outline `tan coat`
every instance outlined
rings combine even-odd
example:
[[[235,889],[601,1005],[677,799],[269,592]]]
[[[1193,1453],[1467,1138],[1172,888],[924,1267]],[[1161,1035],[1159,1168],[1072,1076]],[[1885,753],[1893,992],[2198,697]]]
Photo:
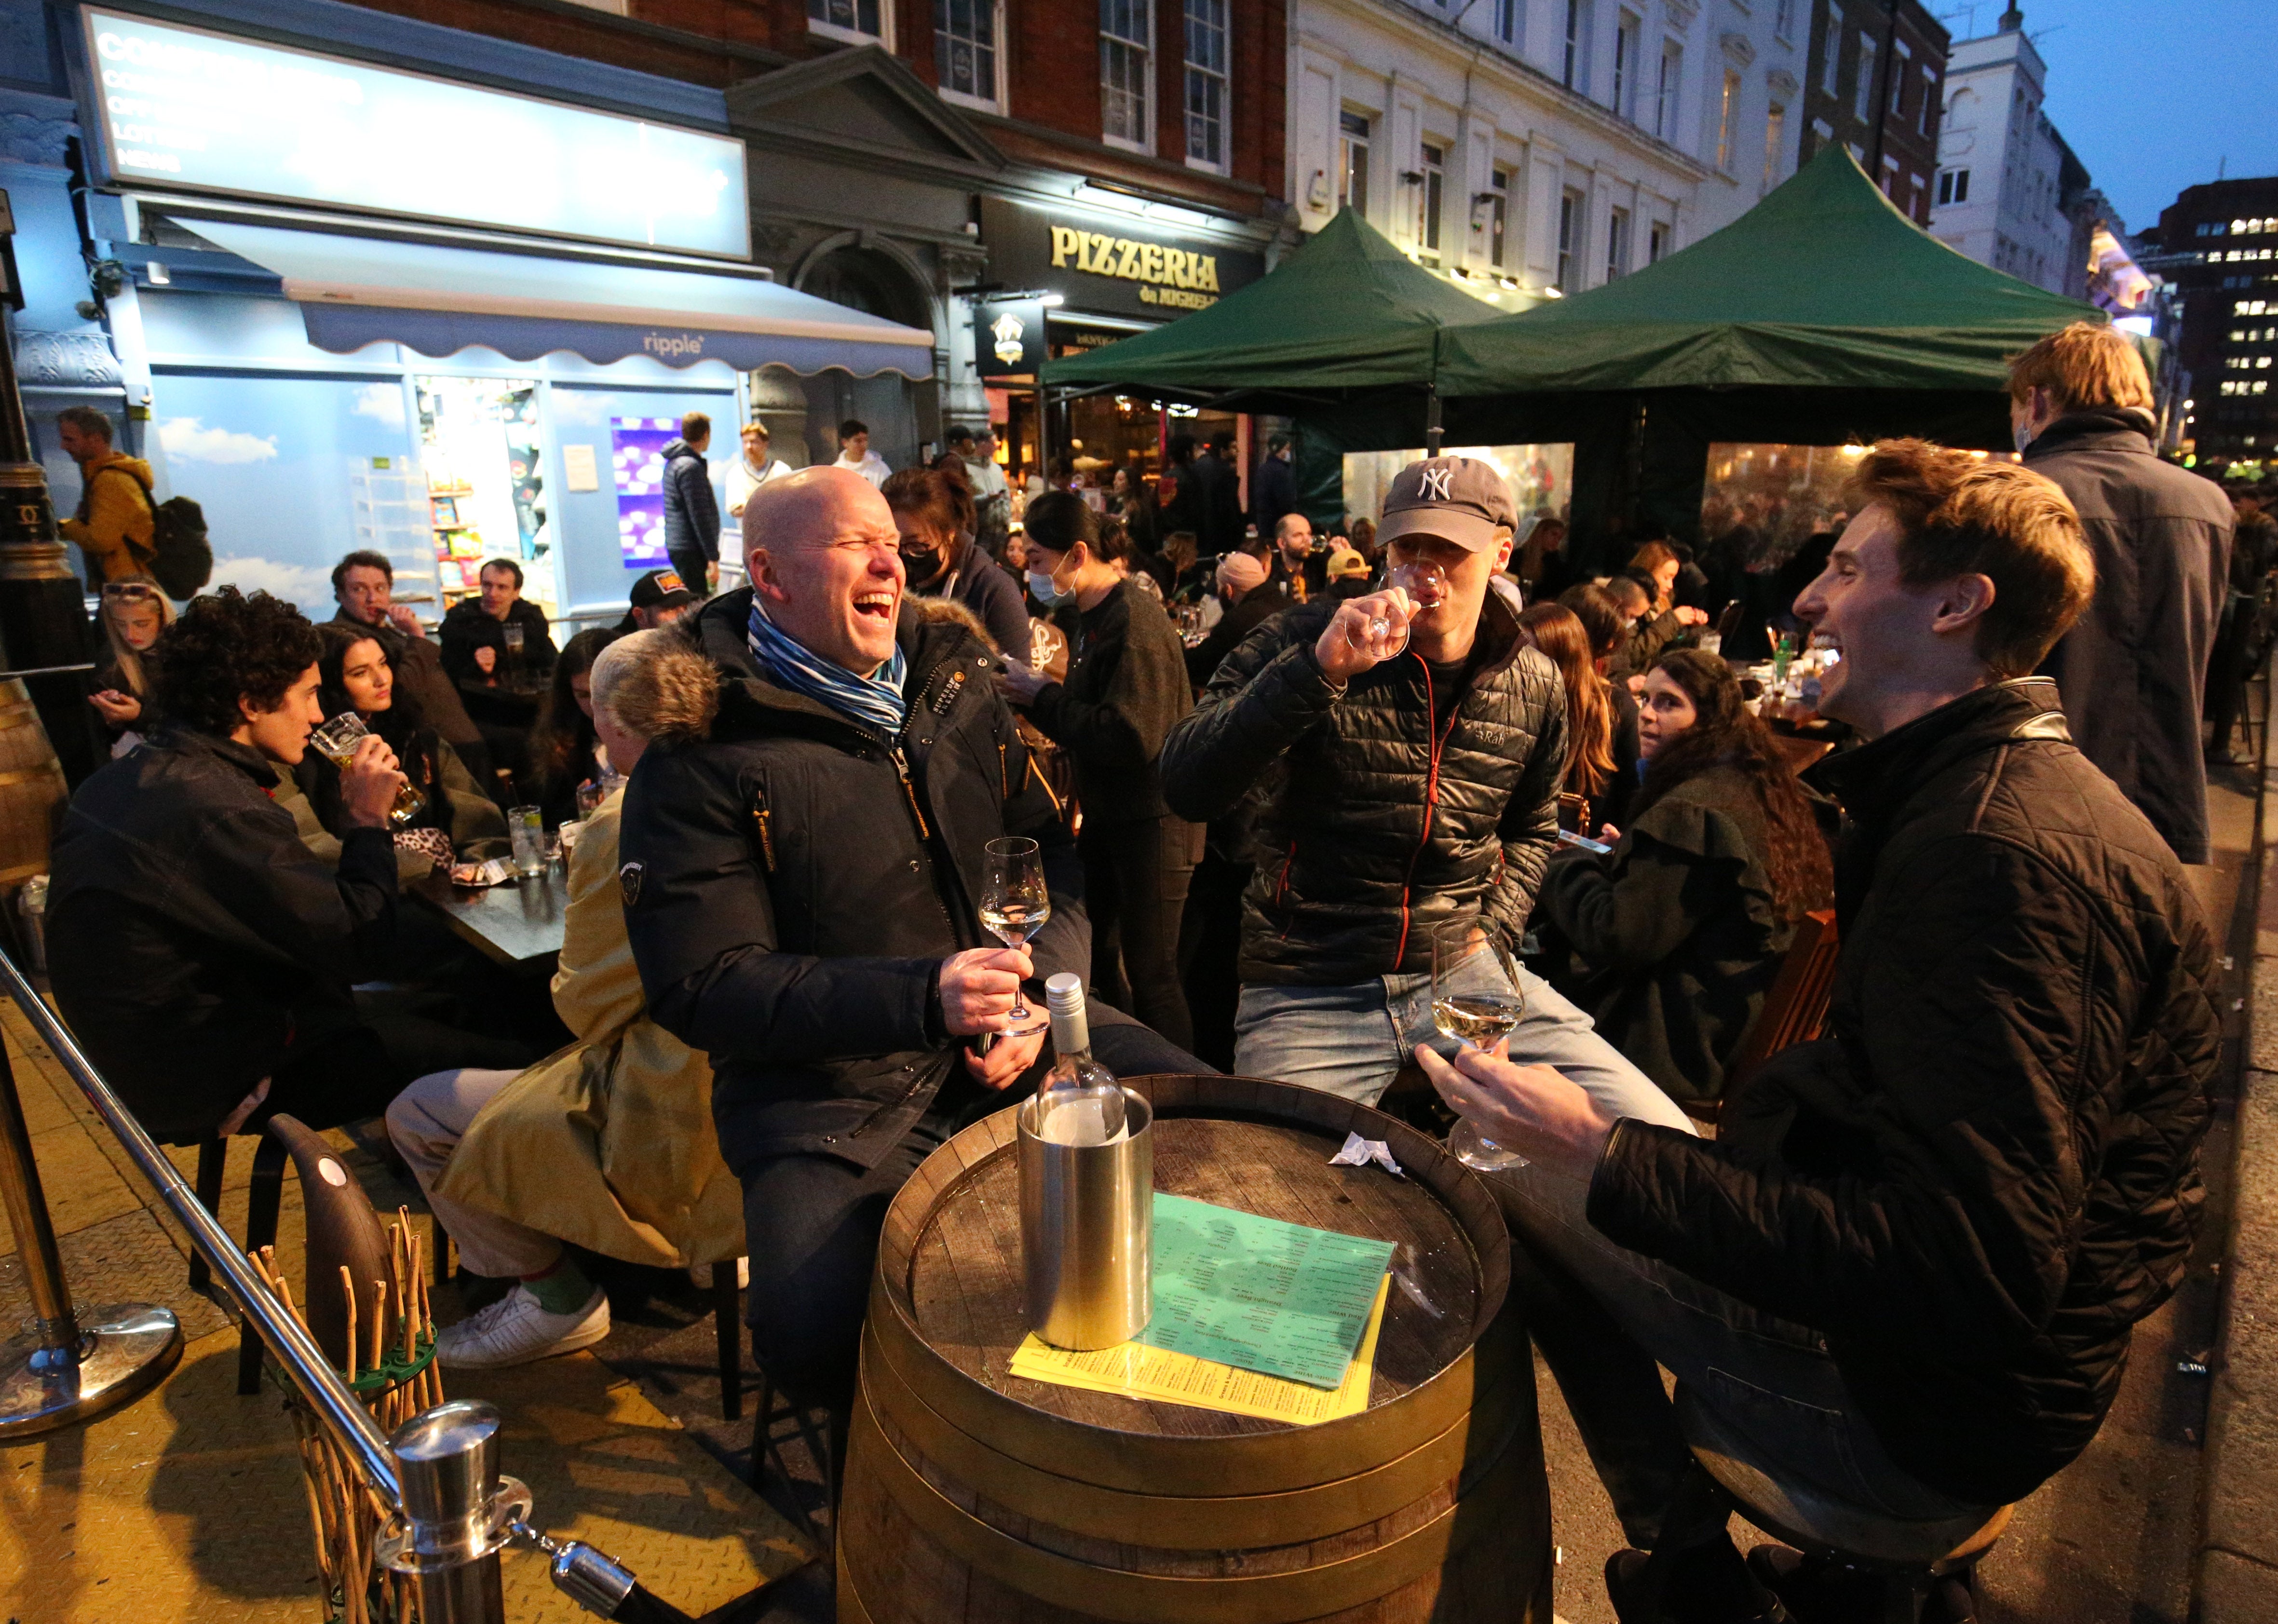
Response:
[[[622,789],[587,820],[573,854],[563,948],[552,987],[556,1010],[578,1041],[524,1071],[480,1113],[444,1170],[438,1192],[601,1254],[654,1266],[687,1266],[730,1260],[745,1252],[741,1189],[721,1159],[711,1117],[711,1074],[707,1061],[646,1018],[644,995],[628,943],[617,875]]]

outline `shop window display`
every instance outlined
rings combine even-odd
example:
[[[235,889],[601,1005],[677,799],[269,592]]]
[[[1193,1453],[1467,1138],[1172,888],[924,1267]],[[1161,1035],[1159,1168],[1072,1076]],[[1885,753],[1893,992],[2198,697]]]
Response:
[[[543,568],[526,568],[524,594],[551,614],[554,606],[543,479],[536,381],[425,376],[416,378],[423,466],[425,470],[439,586],[446,606],[479,590],[478,571],[485,558],[510,556]]]

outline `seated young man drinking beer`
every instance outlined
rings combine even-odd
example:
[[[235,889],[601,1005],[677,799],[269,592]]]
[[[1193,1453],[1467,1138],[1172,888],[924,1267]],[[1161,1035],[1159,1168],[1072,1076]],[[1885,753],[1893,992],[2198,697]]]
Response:
[[[1730,1102],[1713,1142],[1637,1119],[1550,1068],[1472,1050],[1421,1061],[1448,1102],[1533,1165],[1494,1178],[1520,1247],[1519,1277],[1556,1304],[1531,1319],[1632,1543],[1668,1551],[1649,1578],[1640,1552],[1617,1554],[1607,1582],[1624,1621],[1777,1618],[1764,1586],[1808,1620],[1836,1582],[1832,1572],[1770,1546],[1741,1563],[1717,1511],[1671,1515],[1690,1460],[1655,1367],[1667,1366],[1715,1418],[1787,1477],[1877,1515],[1924,1521],[1991,1512],[2029,1493],[2089,1445],[2118,1388],[2132,1325],[2165,1300],[2182,1273],[2204,1197],[2195,1162],[2219,1047],[2212,937],[2183,872],[2153,827],[2071,743],[2055,685],[2030,674],[2091,598],[2094,572],[2071,504],[2038,475],[1911,440],[1874,447],[1846,493],[1855,517],[1795,609],[1842,658],[1824,675],[1822,708],[1869,741],[1814,771],[1848,816],[1837,870],[1842,950],[1827,1037],[1780,1054]]]

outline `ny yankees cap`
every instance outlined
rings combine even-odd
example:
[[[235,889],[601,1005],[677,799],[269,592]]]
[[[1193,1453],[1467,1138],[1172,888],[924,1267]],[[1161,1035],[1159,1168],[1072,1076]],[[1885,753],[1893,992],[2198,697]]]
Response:
[[[1506,480],[1489,463],[1460,456],[1445,456],[1411,463],[1398,472],[1385,500],[1376,538],[1382,545],[1410,535],[1438,537],[1472,553],[1490,550],[1495,545],[1497,529],[1516,530],[1516,506]]]

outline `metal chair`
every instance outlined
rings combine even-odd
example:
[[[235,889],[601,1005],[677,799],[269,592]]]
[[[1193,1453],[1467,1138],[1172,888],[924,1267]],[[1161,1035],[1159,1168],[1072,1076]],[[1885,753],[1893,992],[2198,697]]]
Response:
[[[244,1251],[250,1256],[276,1241],[280,1208],[283,1173],[287,1156],[287,1146],[264,1131],[257,1139],[250,1181]],[[201,1143],[194,1187],[200,1204],[218,1218],[228,1151],[228,1140],[218,1138]],[[258,1393],[264,1345],[248,1320],[241,1318],[238,1391],[242,1397]],[[210,1285],[210,1271],[203,1255],[193,1250],[188,1265],[188,1285],[194,1292],[204,1292]]]
[[[1810,1557],[1818,1557],[1881,1581],[1882,1613],[1877,1624],[1917,1624],[1934,1590],[1949,1579],[1970,1593],[1975,1567],[1991,1550],[2010,1521],[2013,1506],[1928,1521],[1904,1521],[1833,1498],[1815,1487],[1780,1476],[1778,1470],[1680,1384],[1673,1396],[1677,1418],[1697,1465],[1748,1521]]]

